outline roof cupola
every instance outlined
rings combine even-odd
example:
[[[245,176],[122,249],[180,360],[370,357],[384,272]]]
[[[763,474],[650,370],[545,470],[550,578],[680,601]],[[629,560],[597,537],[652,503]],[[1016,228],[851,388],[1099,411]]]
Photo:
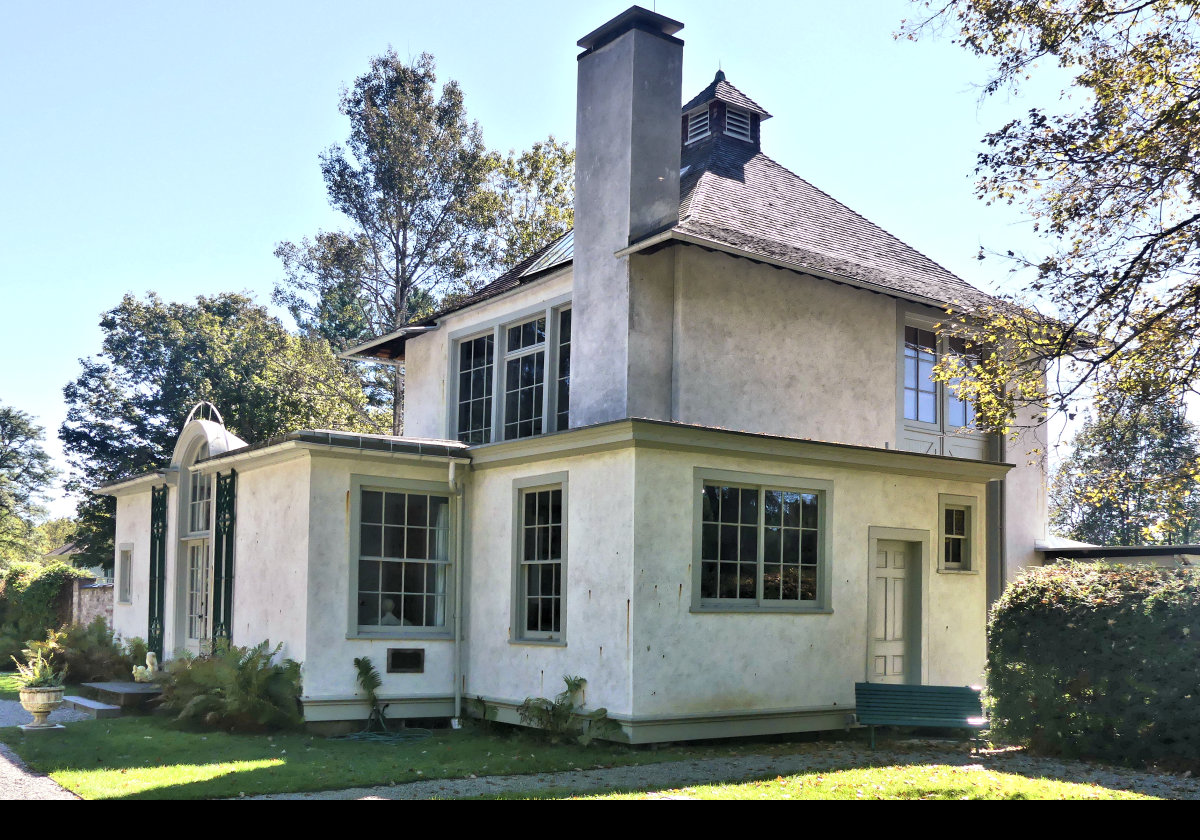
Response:
[[[722,70],[718,70],[711,84],[695,97],[682,107],[682,142],[685,147],[719,135],[724,135],[760,148],[760,123],[772,115],[726,80],[726,76]]]

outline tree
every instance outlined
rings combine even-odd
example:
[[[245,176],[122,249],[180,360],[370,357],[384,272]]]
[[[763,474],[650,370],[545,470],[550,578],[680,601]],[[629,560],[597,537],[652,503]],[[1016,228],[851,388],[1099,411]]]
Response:
[[[1051,522],[1059,533],[1072,539],[1098,544],[1132,545],[1162,543],[1191,543],[1200,532],[1200,430],[1186,419],[1182,406],[1166,403],[1147,405],[1102,403],[1072,440],[1072,451],[1056,471],[1051,492]]]
[[[350,119],[350,133],[345,148],[335,145],[321,155],[320,163],[330,204],[349,219],[351,229],[278,244],[275,254],[283,264],[284,278],[276,287],[273,300],[287,308],[303,331],[322,335],[339,350],[431,314],[444,294],[462,295],[477,287],[490,271],[513,264],[542,243],[536,237],[565,230],[573,204],[573,154],[552,138],[520,156],[511,153],[506,161],[486,149],[477,123],[468,122],[459,85],[451,80],[437,92],[434,57],[426,54],[406,65],[393,50],[372,59],[369,70],[343,92],[339,110]],[[375,402],[391,401],[394,434],[401,434],[403,381],[399,369],[366,368],[362,382]]]
[[[540,248],[570,230],[574,222],[574,170],[575,152],[564,142],[560,143],[551,135],[546,141],[538,142],[520,155],[511,149],[504,161],[499,161],[492,179],[492,188],[499,201],[496,220],[491,235],[489,269],[499,272],[516,265]]]
[[[78,510],[79,540],[85,547],[82,564],[112,566],[112,499],[93,494],[99,484],[168,465],[178,433],[191,407],[202,399],[219,407],[229,430],[251,443],[299,428],[326,428],[376,432],[386,428],[386,418],[372,413],[357,378],[347,373],[323,339],[289,334],[279,320],[244,295],[228,294],[198,298],[194,304],[164,302],[153,293],[144,302],[128,295],[99,322],[104,335],[99,357],[81,360],[82,374],[63,390],[69,412],[59,434],[73,469],[66,489],[83,495]]]
[[[36,521],[44,512],[39,504],[57,473],[41,444],[45,431],[36,424],[31,416],[14,408],[0,405],[0,563],[31,559],[37,555]]]
[[[1143,403],[1174,399],[1197,388],[1200,361],[1200,171],[1194,163],[1200,158],[1200,4],[1175,0],[953,0],[920,3],[932,12],[902,29],[910,37],[944,26],[954,27],[953,42],[996,63],[983,95],[1018,89],[1045,64],[1055,64],[1072,74],[1074,85],[1060,97],[1061,113],[1037,107],[985,137],[986,150],[979,155],[977,194],[988,202],[1023,203],[1047,243],[1045,254],[1031,258],[1008,253],[1018,267],[1031,269],[1028,281],[1009,307],[962,308],[957,328],[989,350],[971,371],[951,361],[940,374],[947,380],[970,373],[961,393],[979,403],[983,422],[1006,429],[1019,406],[1045,404],[1063,410],[1098,386]]]

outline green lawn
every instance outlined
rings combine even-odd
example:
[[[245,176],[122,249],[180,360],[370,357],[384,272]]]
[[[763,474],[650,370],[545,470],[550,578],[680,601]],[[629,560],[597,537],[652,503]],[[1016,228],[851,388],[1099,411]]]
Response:
[[[797,799],[942,799],[953,800],[970,799],[1009,800],[1048,799],[1154,799],[1148,796],[1091,785],[1032,778],[974,767],[961,767],[935,764],[879,767],[796,775],[752,782],[694,786],[671,790],[584,795],[578,798],[618,799],[788,800]]]
[[[15,701],[19,700],[18,685],[15,672],[0,672],[0,700],[10,700]]]
[[[303,734],[256,736],[180,731],[156,716],[68,724],[65,733],[26,735],[14,728],[0,729],[0,740],[10,745],[29,765],[86,799],[137,798],[210,798],[278,792],[321,790],[477,775],[565,771],[581,767],[641,764],[748,752],[747,746],[694,747],[653,750],[613,744],[594,744],[586,749],[571,745],[550,745],[526,734],[504,730],[492,735],[469,730],[438,732],[424,741],[399,745],[324,739]],[[770,745],[755,745],[754,752],[772,750]]]

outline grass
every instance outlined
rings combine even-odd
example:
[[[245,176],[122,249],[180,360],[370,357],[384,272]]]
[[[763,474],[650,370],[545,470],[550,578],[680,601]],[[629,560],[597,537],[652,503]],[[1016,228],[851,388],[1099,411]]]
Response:
[[[17,682],[17,674],[14,672],[0,672],[0,700],[8,700],[15,701],[19,700],[19,686]]]
[[[506,730],[491,734],[470,730],[437,732],[426,740],[405,745],[323,739],[305,734],[242,735],[214,732],[200,733],[176,729],[159,717],[138,717],[68,724],[66,733],[26,735],[14,728],[0,729],[0,740],[10,745],[29,765],[85,799],[188,799],[233,797],[265,793],[312,791],[477,775],[539,773],[605,766],[646,764],[689,758],[725,756],[748,752],[747,746],[699,746],[652,750],[598,742],[585,749],[575,745],[551,745],[524,733]],[[756,744],[753,752],[771,751],[772,745]]]
[[[703,785],[667,790],[583,795],[575,798],[606,799],[785,800],[802,799],[881,800],[910,799],[933,800],[1131,799],[1155,799],[1149,796],[1092,785],[1057,781],[989,770],[981,768],[932,764],[876,767],[794,775],[750,782]],[[562,798],[561,790],[557,796],[542,798]]]

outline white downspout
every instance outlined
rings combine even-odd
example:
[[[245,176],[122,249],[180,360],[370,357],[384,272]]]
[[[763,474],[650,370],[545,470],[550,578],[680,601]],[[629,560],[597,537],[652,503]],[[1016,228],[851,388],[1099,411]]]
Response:
[[[456,476],[456,461],[452,459],[449,463],[448,483],[450,491],[456,498],[456,532],[454,544],[454,603],[455,607],[454,628],[453,666],[454,676],[454,720],[456,726],[462,717],[462,678],[461,645],[463,601],[462,596],[462,562],[463,552],[462,548],[463,524],[465,513],[463,502],[463,489]]]

